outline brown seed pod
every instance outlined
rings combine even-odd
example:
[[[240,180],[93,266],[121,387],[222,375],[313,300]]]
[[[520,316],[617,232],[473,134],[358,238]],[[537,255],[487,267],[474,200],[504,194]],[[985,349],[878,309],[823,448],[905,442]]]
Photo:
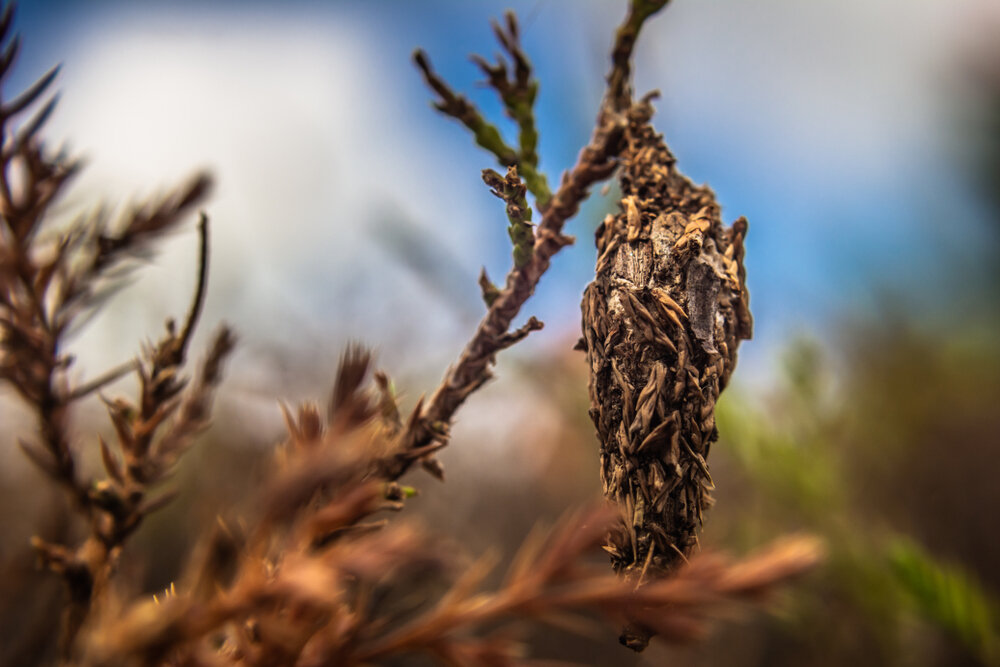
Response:
[[[725,229],[712,190],[694,185],[676,170],[674,157],[650,123],[652,108],[647,99],[631,107],[620,166],[621,212],[604,220],[595,233],[598,255],[595,278],[583,296],[583,343],[590,366],[590,412],[601,440],[601,466],[605,495],[620,506],[623,520],[606,545],[616,570],[636,582],[670,571],[696,545],[703,512],[711,503],[712,482],[706,461],[711,443],[718,438],[713,409],[733,370],[739,341],[751,338],[752,326],[743,263],[743,241],[748,225],[743,217]]]

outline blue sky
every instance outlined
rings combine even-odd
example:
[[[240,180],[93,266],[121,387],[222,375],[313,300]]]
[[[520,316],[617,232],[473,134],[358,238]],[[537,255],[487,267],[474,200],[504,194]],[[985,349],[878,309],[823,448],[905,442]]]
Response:
[[[400,340],[423,351],[429,369],[450,358],[478,315],[474,276],[482,264],[499,280],[510,262],[502,210],[479,182],[479,170],[492,165],[454,122],[436,116],[408,56],[418,45],[428,50],[437,69],[495,118],[499,109],[466,55],[496,52],[487,21],[511,5],[522,18],[525,44],[543,85],[538,103],[542,164],[554,181],[587,139],[601,91],[608,44],[625,2],[403,2],[84,2],[22,1],[17,21],[26,48],[12,85],[23,85],[53,62],[64,62],[61,108],[50,130],[87,156],[90,165],[68,205],[154,193],[199,166],[213,167],[220,182],[211,205],[217,239],[209,319],[227,318],[263,348],[296,336],[334,351],[349,336],[381,344],[389,365],[403,363]],[[951,267],[941,257],[976,257],[984,214],[968,193],[959,152],[968,92],[963,73],[973,43],[1000,25],[995,4],[986,0],[676,1],[647,27],[637,57],[637,89],[660,88],[657,122],[687,175],[716,189],[727,221],[744,214],[750,221],[747,265],[758,339],[743,352],[745,363],[760,371],[785,339],[802,331],[825,333],[846,313],[876,312],[886,291],[940,286]],[[569,226],[579,243],[558,256],[528,310],[550,324],[537,346],[568,336],[576,325],[579,296],[593,270],[591,234],[603,204],[596,202]],[[185,301],[191,239],[177,238],[165,250],[161,263],[116,307],[131,323],[96,326],[94,340],[113,332],[129,340],[155,333],[165,310],[181,310]],[[411,225],[440,252],[441,285],[431,292],[397,256],[407,242],[385,243],[386,221]],[[110,362],[94,351],[94,365]]]

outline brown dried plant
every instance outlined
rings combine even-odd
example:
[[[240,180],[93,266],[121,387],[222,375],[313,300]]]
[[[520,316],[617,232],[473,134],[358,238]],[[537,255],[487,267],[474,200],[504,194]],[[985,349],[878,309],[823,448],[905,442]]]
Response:
[[[201,265],[195,299],[180,333],[170,321],[164,339],[147,349],[140,361],[129,362],[94,380],[74,385],[68,377],[74,359],[63,350],[68,337],[119,281],[128,260],[149,252],[150,243],[178,226],[210,189],[210,179],[202,173],[160,200],[135,207],[113,224],[101,209],[60,228],[49,222],[51,207],[81,165],[61,151],[53,155],[37,136],[57,103],[53,95],[23,123],[15,120],[38,105],[57,75],[55,67],[15,99],[0,103],[0,222],[0,381],[13,388],[35,414],[39,430],[34,438],[19,443],[27,456],[47,476],[66,490],[76,510],[88,525],[88,535],[77,544],[53,544],[36,537],[32,542],[43,562],[65,580],[69,593],[62,642],[64,656],[94,603],[103,594],[116,567],[123,542],[149,514],[169,500],[169,494],[150,498],[149,491],[169,473],[180,455],[207,422],[212,391],[219,381],[222,362],[234,342],[227,328],[219,332],[193,386],[180,375],[188,346],[202,304],[207,270],[207,219],[200,221]],[[116,452],[102,440],[100,450],[107,478],[87,480],[82,473],[69,422],[69,407],[75,402],[132,370],[139,375],[141,390],[137,406],[121,398],[106,402],[117,435]],[[0,86],[7,80],[21,45],[17,37],[10,38],[14,5],[6,5],[0,18]]]
[[[85,665],[218,664],[294,665],[369,665],[393,657],[424,653],[447,665],[525,665],[515,629],[525,619],[549,619],[587,632],[596,616],[616,622],[640,623],[675,641],[689,641],[702,635],[707,621],[735,601],[759,599],[780,582],[814,564],[819,550],[813,539],[797,538],[778,543],[763,553],[734,564],[714,556],[698,557],[674,576],[637,588],[593,560],[617,517],[615,512],[600,507],[567,515],[549,534],[539,529],[526,540],[499,587],[491,591],[482,586],[496,561],[488,556],[456,570],[456,557],[407,524],[368,519],[375,513],[400,510],[411,491],[386,477],[385,457],[398,450],[400,425],[382,375],[378,396],[362,388],[370,356],[356,346],[346,352],[325,418],[315,404],[302,405],[294,416],[286,410],[288,437],[278,448],[252,520],[238,533],[220,522],[177,584],[160,596],[128,605],[109,595],[85,634],[78,658]],[[423,592],[419,606],[412,607],[414,581],[458,571],[451,585]]]
[[[711,443],[718,439],[714,408],[734,369],[739,341],[751,338],[752,327],[743,262],[746,220],[740,217],[729,230],[722,226],[718,204],[708,186],[695,186],[678,172],[669,149],[650,124],[652,109],[649,96],[630,108],[619,175],[622,196],[619,215],[608,215],[595,232],[598,254],[595,280],[587,287],[582,302],[584,335],[579,347],[586,351],[590,369],[591,414],[601,440],[601,470],[605,494],[619,506],[623,520],[612,533],[608,547],[615,570],[638,583],[670,572],[694,550],[704,510],[711,505],[713,483],[707,463]],[[637,650],[645,646],[649,634],[635,627],[623,635],[623,641]]]
[[[191,383],[182,376],[187,349],[204,300],[208,261],[208,219],[201,218],[199,275],[193,303],[180,329],[168,320],[165,337],[135,360],[91,381],[71,385],[64,344],[72,328],[98,308],[120,270],[185,217],[206,195],[210,181],[202,174],[160,201],[136,207],[113,225],[103,212],[82,216],[63,229],[45,223],[51,205],[79,164],[46,151],[36,135],[55,104],[51,99],[29,120],[14,128],[10,120],[39,101],[57,74],[54,69],[14,101],[0,104],[3,149],[0,170],[0,377],[21,395],[38,420],[38,435],[21,446],[32,461],[67,492],[87,527],[86,536],[71,544],[32,541],[43,563],[69,585],[59,658],[67,665],[365,665],[422,652],[447,665],[528,665],[514,631],[522,619],[546,619],[586,631],[595,616],[679,641],[699,637],[709,619],[737,600],[757,598],[817,562],[820,548],[808,537],[784,541],[763,554],[735,563],[701,553],[677,568],[662,543],[651,547],[653,524],[668,526],[667,539],[686,552],[704,480],[690,466],[712,438],[711,407],[732,369],[737,339],[750,333],[741,263],[742,226],[723,233],[709,190],[694,188],[673,170],[671,156],[649,125],[649,99],[633,102],[629,81],[632,50],[643,23],[668,0],[631,0],[627,17],[616,33],[608,85],[592,138],[553,192],[539,166],[533,105],[538,89],[512,13],[493,28],[509,60],[475,60],[518,128],[518,144],[510,146],[474,106],[436,75],[422,51],[414,56],[443,113],[461,121],[507,172],[483,171],[483,181],[505,202],[514,262],[501,289],[483,273],[479,281],[488,310],[462,353],[435,391],[403,419],[388,376],[375,372],[375,390],[367,385],[372,356],[358,345],[347,349],[327,409],[311,404],[285,411],[287,438],[276,449],[265,482],[235,520],[221,520],[207,532],[179,578],[162,596],[136,596],[114,578],[125,541],[171,494],[152,495],[208,421],[212,396],[235,337],[223,327]],[[436,452],[447,444],[454,413],[489,378],[497,354],[543,326],[534,316],[514,330],[512,324],[557,252],[574,241],[561,230],[594,186],[618,170],[626,198],[621,215],[604,223],[597,286],[589,289],[586,346],[595,369],[605,362],[633,386],[651,376],[655,390],[639,392],[635,411],[624,393],[592,388],[596,414],[641,422],[625,441],[679,466],[685,483],[671,486],[662,508],[647,490],[661,491],[654,476],[621,460],[634,484],[616,495],[643,546],[627,552],[620,535],[610,547],[617,569],[629,573],[641,562],[658,577],[622,577],[593,561],[610,534],[621,535],[621,511],[597,508],[569,514],[550,532],[530,535],[501,584],[489,591],[484,584],[493,564],[489,557],[467,564],[409,524],[371,517],[402,508],[414,490],[398,482],[415,462],[442,478]],[[105,399],[117,442],[97,441],[105,477],[86,479],[69,426],[68,406],[131,371],[140,379],[137,400]],[[613,323],[600,300],[619,275],[606,272],[615,246],[642,253],[665,241],[681,261],[656,292],[626,293],[625,315]],[[635,343],[639,332],[673,353],[682,377],[669,378],[648,345],[617,346],[614,331]],[[0,85],[4,81],[19,46],[15,37],[0,54]],[[660,518],[635,524],[639,497]],[[0,42],[6,42],[13,16],[9,5],[0,22]],[[687,448],[673,460],[671,442]],[[679,428],[702,436],[677,439]],[[662,427],[677,412],[674,431]]]
[[[602,442],[601,463],[605,494],[618,505],[622,519],[607,544],[615,569],[639,586],[648,578],[666,574],[692,551],[712,484],[706,460],[711,442],[718,438],[714,420],[714,404],[733,371],[739,340],[750,338],[752,329],[742,260],[746,221],[740,218],[729,231],[722,227],[719,208],[709,187],[696,187],[676,170],[673,156],[651,125],[653,93],[635,102],[630,85],[631,53],[644,21],[665,6],[668,0],[634,0],[616,35],[607,87],[593,139],[553,196],[537,166],[537,138],[530,110],[537,91],[529,63],[519,46],[517,22],[510,13],[505,27],[494,25],[498,40],[512,61],[513,79],[502,60],[495,66],[474,57],[520,129],[518,150],[505,145],[500,135],[465,98],[455,94],[434,74],[425,55],[419,51],[415,60],[441,101],[435,107],[462,122],[508,171],[505,177],[486,169],[483,180],[506,202],[515,259],[504,290],[494,287],[483,272],[481,283],[489,311],[466,350],[422,412],[414,444],[445,439],[451,415],[468,394],[490,378],[489,369],[496,351],[542,325],[534,317],[514,333],[505,333],[555,252],[572,241],[560,231],[594,182],[608,178],[617,168],[622,194],[619,216],[609,216],[597,230],[598,259],[595,278],[583,298],[583,334],[578,348],[586,351],[590,369],[591,414]],[[640,651],[647,644],[650,632],[634,626],[625,631],[621,641]],[[543,218],[533,234],[526,192],[532,193]]]

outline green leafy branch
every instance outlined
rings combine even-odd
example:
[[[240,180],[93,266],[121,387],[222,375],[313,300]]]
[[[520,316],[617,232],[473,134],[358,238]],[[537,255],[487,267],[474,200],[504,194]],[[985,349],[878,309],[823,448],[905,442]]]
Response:
[[[515,15],[509,11],[505,17],[505,26],[493,21],[494,33],[510,60],[509,66],[500,55],[495,65],[476,55],[471,57],[487,77],[487,84],[497,92],[508,116],[516,122],[519,128],[518,149],[511,147],[504,139],[498,128],[486,120],[479,110],[465,97],[454,92],[447,83],[435,73],[425,52],[418,49],[414,55],[414,61],[423,74],[428,85],[440,98],[433,106],[441,112],[462,122],[473,134],[477,144],[493,154],[501,166],[508,167],[516,166],[541,210],[545,209],[551,201],[552,195],[546,175],[538,169],[538,135],[534,115],[534,106],[539,86],[537,79],[533,78],[531,64],[521,48],[519,30]]]
[[[513,255],[515,266],[520,268],[526,265],[531,259],[535,239],[532,222],[532,209],[528,206],[526,198],[526,186],[519,176],[516,166],[510,166],[505,177],[491,169],[482,170],[482,179],[492,190],[492,194],[506,202],[506,211],[509,222],[508,232],[513,245]]]

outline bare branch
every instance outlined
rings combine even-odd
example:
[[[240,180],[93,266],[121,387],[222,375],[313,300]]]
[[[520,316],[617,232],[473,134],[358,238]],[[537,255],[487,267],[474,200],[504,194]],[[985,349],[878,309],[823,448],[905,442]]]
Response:
[[[179,362],[183,361],[186,349],[204,304],[208,272],[209,252],[209,220],[206,214],[202,212],[198,223],[199,245],[198,273],[196,291],[183,328],[178,341],[178,348]]]
[[[100,376],[72,390],[65,398],[65,402],[72,402],[80,399],[90,394],[136,370],[139,362],[134,359],[117,366],[106,372]]]
[[[613,171],[625,124],[624,118],[607,114],[608,121],[597,128],[591,141],[582,151],[576,165],[563,178],[537,228],[532,253],[523,266],[514,266],[508,275],[505,286],[496,297],[456,364],[449,371],[429,400],[424,403],[418,416],[404,434],[401,444],[403,450],[421,448],[446,433],[438,425],[449,424],[455,412],[472,392],[488,380],[495,355],[503,346],[504,337],[522,306],[533,293],[538,282],[549,266],[552,258],[560,249],[573,242],[571,238],[563,235],[561,230],[568,218],[575,214],[593,184],[610,176]],[[399,458],[399,464],[391,474],[398,478],[410,467],[409,459]]]

